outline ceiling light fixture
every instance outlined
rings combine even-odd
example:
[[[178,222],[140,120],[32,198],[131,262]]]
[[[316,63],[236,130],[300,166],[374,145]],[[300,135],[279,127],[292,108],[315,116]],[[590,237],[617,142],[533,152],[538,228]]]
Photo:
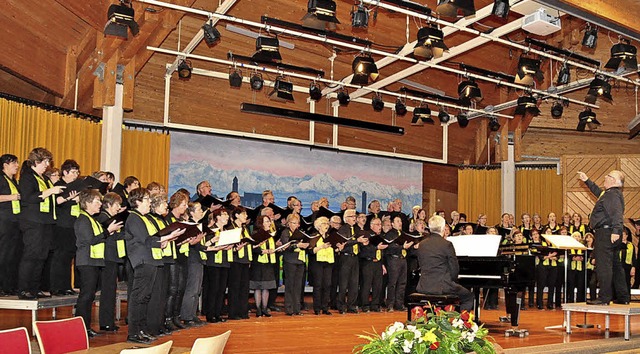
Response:
[[[562,66],[558,72],[556,83],[558,85],[564,85],[568,84],[571,80],[571,77],[569,68],[567,64],[565,63],[564,62]]]
[[[470,78],[463,81],[458,85],[459,104],[465,106],[471,106],[471,101],[476,102],[480,102],[483,98],[481,91],[474,79]]]
[[[352,23],[352,27],[357,28],[367,28],[369,20],[369,12],[367,8],[361,2],[356,8],[352,8],[351,15]]]
[[[491,131],[497,131],[501,128],[501,124],[499,122],[497,117],[493,116],[492,115],[489,119],[489,121],[488,125]]]
[[[177,68],[177,70],[179,78],[184,79],[188,79],[191,77],[192,69],[191,61],[186,59],[182,59],[184,60],[181,60]]]
[[[311,100],[315,101],[319,101],[322,97],[322,92],[319,85],[315,82],[311,82],[309,88],[309,95]]]
[[[474,2],[473,0],[438,0],[436,11],[441,16],[456,18],[454,17],[465,17],[473,15],[476,13]]]
[[[238,69],[231,69],[229,75],[229,81],[230,87],[235,88],[240,88],[242,85],[243,79],[242,72]]]
[[[435,125],[435,121],[431,117],[431,110],[427,104],[422,104],[419,106],[414,108],[413,113],[413,117],[410,125],[424,125],[425,123]]]
[[[383,101],[381,96],[379,93],[375,93],[373,97],[372,96],[372,100],[371,104],[374,110],[374,111],[379,112],[383,110],[384,108],[384,101]]]
[[[469,122],[468,115],[466,114],[461,110],[457,116],[457,121],[460,128],[465,128],[468,126]]]
[[[204,38],[205,41],[207,45],[211,47],[219,41],[221,37],[220,33],[213,25],[211,20],[207,22],[206,22],[202,27]]]
[[[582,46],[593,49],[597,46],[598,32],[597,27],[592,27],[588,22],[587,24],[587,28],[583,37],[582,42],[581,41]]]
[[[353,78],[352,76],[351,84],[358,85],[367,85],[370,78],[373,82],[377,79],[379,75],[377,67],[373,59],[370,55],[362,54],[355,58],[352,64]]]
[[[279,42],[277,38],[273,37],[266,37],[260,36],[256,38],[256,52],[253,54],[252,59],[258,62],[271,62],[278,61],[278,62],[282,60],[279,50]]]
[[[506,19],[508,16],[510,8],[509,0],[494,0],[494,5],[492,9],[492,14],[499,17]]]
[[[346,88],[342,87],[338,92],[337,94],[337,98],[341,106],[346,106],[348,105],[350,101],[350,97],[348,92]]]
[[[561,118],[562,114],[563,114],[564,104],[558,100],[553,103],[551,109],[551,114],[552,118],[557,119]]]
[[[534,84],[534,81],[542,82],[544,78],[542,71],[540,69],[541,64],[541,60],[521,56],[518,63],[518,68],[514,83],[521,84],[530,86]]]
[[[633,71],[638,71],[637,54],[637,49],[635,46],[631,45],[629,40],[625,39],[621,39],[620,42],[612,46],[611,50],[611,57],[604,67],[608,69],[617,70],[620,74],[628,70]]]
[[[595,104],[598,97],[602,97],[607,103],[612,103],[611,89],[611,85],[608,83],[603,75],[596,75],[589,85],[589,89],[584,102]]]
[[[450,116],[443,106],[441,106],[438,114],[438,118],[441,123],[444,124],[448,123],[450,120]]]
[[[395,109],[396,115],[401,116],[407,115],[406,114],[407,112],[407,108],[405,103],[403,99],[399,97],[398,97],[395,104]]]
[[[134,10],[131,6],[130,2],[127,4],[124,0],[120,0],[120,5],[114,4],[110,5],[107,16],[108,20],[104,27],[103,34],[106,36],[115,36],[126,40],[128,37],[128,29],[135,37],[139,32],[139,26],[135,20],[135,14]]]
[[[255,72],[251,75],[250,80],[250,85],[253,91],[261,91],[264,86],[264,81],[262,77],[261,73]]]
[[[594,130],[598,128],[601,124],[596,118],[596,114],[588,108],[583,111],[579,113],[579,122],[576,130],[583,132],[588,125],[590,130]]]
[[[322,30],[328,29],[335,32],[336,24],[341,24],[336,17],[336,3],[332,0],[308,0],[307,13],[302,19],[303,26],[315,29]]]
[[[413,53],[415,57],[427,60],[434,58],[439,58],[443,56],[443,53],[449,49],[444,42],[444,33],[435,25],[430,25],[432,26],[423,27],[418,30],[417,37],[417,42],[414,48]]]
[[[282,102],[294,102],[294,98],[292,93],[293,91],[293,85],[291,82],[287,81],[280,75],[274,82],[274,87],[272,91],[269,95],[271,100]]]
[[[540,113],[538,106],[538,100],[534,96],[530,95],[523,95],[517,99],[517,105],[515,109],[515,115],[525,115],[527,112],[534,116],[538,116]]]

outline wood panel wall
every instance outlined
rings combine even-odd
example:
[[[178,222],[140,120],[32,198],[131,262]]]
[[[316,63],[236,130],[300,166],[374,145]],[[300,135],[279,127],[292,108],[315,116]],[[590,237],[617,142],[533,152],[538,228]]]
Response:
[[[562,157],[563,186],[564,196],[563,206],[565,211],[581,213],[585,222],[594,205],[596,198],[588,189],[585,184],[577,179],[577,172],[581,171],[587,174],[589,178],[601,186],[604,178],[612,169],[621,170],[626,176],[623,192],[625,200],[625,219],[640,217],[640,155],[567,155]]]

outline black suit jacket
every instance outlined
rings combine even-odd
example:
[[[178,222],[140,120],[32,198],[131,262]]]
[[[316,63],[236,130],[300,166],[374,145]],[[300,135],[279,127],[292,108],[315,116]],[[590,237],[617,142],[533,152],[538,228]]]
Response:
[[[428,294],[441,294],[452,293],[457,285],[455,281],[458,277],[459,268],[455,250],[451,242],[446,240],[437,234],[431,234],[421,243],[416,253],[421,270],[420,279],[417,288],[417,292]]]

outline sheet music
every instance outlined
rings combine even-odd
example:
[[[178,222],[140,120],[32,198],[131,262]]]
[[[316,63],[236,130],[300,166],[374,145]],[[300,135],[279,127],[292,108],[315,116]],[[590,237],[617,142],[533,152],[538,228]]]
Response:
[[[242,228],[234,228],[234,229],[222,231],[219,233],[220,238],[217,244],[217,246],[221,246],[238,243],[241,241],[241,234]]]
[[[562,249],[572,249],[585,250],[588,248],[581,243],[570,236],[562,235],[540,235],[543,237],[555,248]]]
[[[499,235],[463,235],[461,236],[453,236],[447,237],[447,241],[450,241],[453,245],[457,256],[482,257],[497,257],[501,236]]]

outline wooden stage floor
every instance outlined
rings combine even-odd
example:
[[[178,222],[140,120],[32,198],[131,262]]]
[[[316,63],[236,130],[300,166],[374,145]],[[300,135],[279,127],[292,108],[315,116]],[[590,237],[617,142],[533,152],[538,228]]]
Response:
[[[354,345],[364,342],[356,336],[374,330],[379,333],[395,321],[406,321],[406,312],[345,314],[340,316],[335,310],[332,316],[323,315],[317,316],[310,311],[304,311],[304,316],[287,316],[283,313],[274,313],[272,318],[256,318],[253,312],[250,320],[230,321],[180,331],[168,336],[161,337],[157,343],[173,340],[175,346],[190,347],[196,338],[217,335],[230,329],[232,333],[224,353],[261,354],[266,353],[351,353]],[[562,328],[546,330],[547,326],[562,325],[564,312],[560,309],[550,310],[529,309],[521,312],[520,327],[529,330],[530,336],[523,338],[504,336],[504,330],[509,328],[508,324],[499,322],[499,317],[504,315],[504,305],[501,298],[499,310],[482,311],[482,318],[496,342],[506,349],[546,344],[555,344],[605,338],[604,315],[590,314],[586,316],[587,322],[602,327],[589,329],[574,328],[572,335],[567,335]],[[28,311],[10,310],[0,310],[0,329],[4,329],[22,326],[30,328],[31,315]],[[127,328],[123,319],[117,323],[121,328],[116,334],[104,334],[89,341],[91,347],[125,341]],[[610,338],[624,336],[624,316],[611,316]],[[631,338],[640,337],[640,318],[631,316]],[[58,308],[57,314],[58,318],[66,318],[72,315],[70,307]],[[50,319],[52,314],[50,308],[38,311],[38,319],[43,320]],[[584,323],[584,314],[575,314],[572,318],[572,325]],[[97,318],[97,307],[94,307],[94,318]],[[98,329],[98,324],[94,321],[93,329]],[[126,302],[122,309],[126,312]]]

